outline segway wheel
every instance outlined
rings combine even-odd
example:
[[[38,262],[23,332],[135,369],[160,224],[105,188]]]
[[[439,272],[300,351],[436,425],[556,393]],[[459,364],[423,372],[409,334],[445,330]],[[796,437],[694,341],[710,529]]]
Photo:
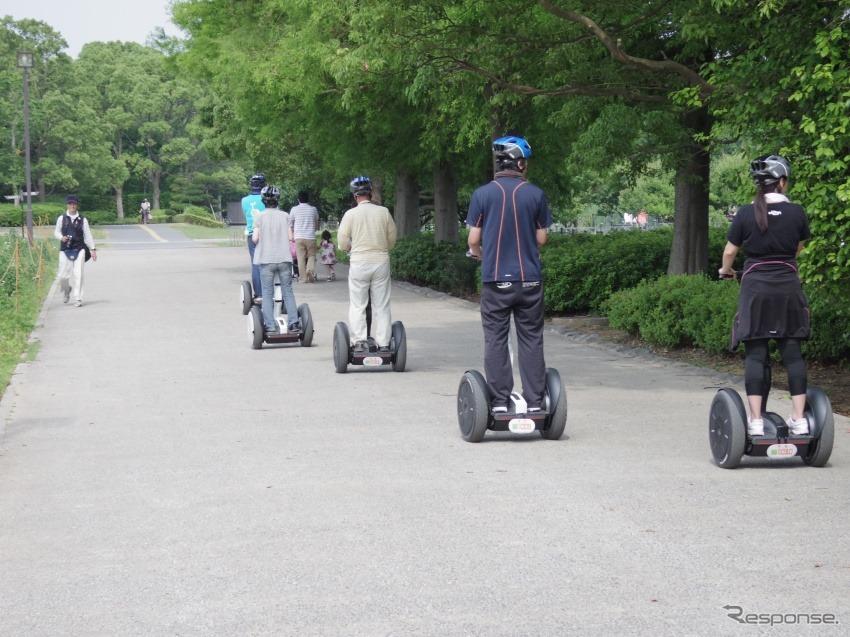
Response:
[[[248,330],[252,349],[261,349],[264,341],[264,329],[262,313],[259,307],[253,306],[249,312],[248,321]]]
[[[459,426],[462,437],[469,442],[481,442],[488,428],[490,405],[489,394],[485,380],[481,374],[473,369],[464,373],[459,386],[457,404]]]
[[[403,372],[405,368],[406,364],[407,347],[406,342],[406,333],[403,324],[399,321],[392,323],[391,334],[391,339],[390,346],[392,354],[392,366],[394,371],[399,372]]]
[[[544,401],[544,407],[549,414],[546,420],[544,428],[539,431],[544,439],[555,440],[560,439],[564,432],[567,420],[567,391],[558,371],[552,368],[546,368],[546,387]]]
[[[241,297],[242,311],[243,315],[248,315],[253,305],[253,295],[251,282],[247,281],[243,281],[241,285]]]
[[[825,466],[829,459],[833,448],[834,438],[834,419],[830,401],[826,395],[820,387],[810,386],[807,390],[805,415],[810,424],[811,432],[815,437],[808,449],[808,453],[802,456],[803,461],[807,466],[820,467]]]
[[[303,304],[298,307],[298,314],[301,325],[302,331],[300,338],[301,346],[304,347],[310,347],[313,339],[314,330],[311,312],[307,304]]]
[[[349,362],[350,348],[350,342],[348,329],[346,324],[342,322],[338,322],[334,328],[333,351],[335,369],[337,373],[345,373]]]
[[[722,388],[716,394],[711,404],[709,418],[709,440],[713,457],[717,465],[722,468],[731,469],[739,466],[745,449],[746,439],[745,409],[742,400],[735,390],[728,388]]]

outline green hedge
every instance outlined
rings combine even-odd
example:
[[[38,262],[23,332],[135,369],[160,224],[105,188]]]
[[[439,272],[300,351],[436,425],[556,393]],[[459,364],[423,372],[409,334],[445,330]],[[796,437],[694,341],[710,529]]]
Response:
[[[650,344],[665,347],[695,346],[716,354],[728,352],[730,332],[737,308],[739,284],[728,281],[712,280],[702,275],[690,276],[662,277],[654,281],[644,281],[633,288],[614,293],[602,306],[611,326],[639,336]],[[813,290],[810,295],[812,331],[810,339],[804,343],[804,353],[809,359],[838,362],[850,360],[850,312],[844,303]]]
[[[812,329],[810,338],[804,345],[804,353],[811,358],[824,361],[850,361],[850,312],[846,303],[833,296],[828,296],[819,290],[806,290],[809,299]]]
[[[458,296],[466,296],[476,292],[480,275],[477,261],[466,257],[467,245],[465,240],[455,243],[435,243],[433,234],[422,234],[417,236],[399,239],[396,245],[390,252],[391,267],[394,278],[420,285]]]
[[[65,210],[63,205],[32,203],[34,225],[52,225],[55,221],[59,214]],[[0,205],[0,227],[20,227],[24,224],[25,216],[25,207],[17,207],[11,204],[5,205]]]
[[[583,233],[571,235],[550,235],[549,243],[540,250],[545,286],[545,310],[547,314],[599,312],[603,304],[614,291],[630,288],[645,280],[654,280],[666,273],[672,241],[672,230],[668,227],[650,231],[619,232],[601,235]],[[393,277],[461,296],[473,294],[480,289],[478,263],[466,257],[467,244],[464,236],[457,244],[434,244],[433,234],[425,233],[417,236],[401,239],[391,253]],[[726,241],[724,229],[713,229],[710,235],[709,272],[719,269],[722,251]]]
[[[633,288],[616,292],[601,306],[611,326],[639,336],[651,344],[666,347],[696,346],[713,353],[721,353],[728,350],[730,330],[737,307],[738,285],[727,281],[711,280],[704,275],[664,276],[653,281],[643,281]]]
[[[599,312],[612,293],[633,287],[646,280],[653,280],[666,274],[672,242],[672,228],[665,227],[650,231],[634,231],[599,234],[553,235],[541,251],[544,275],[546,312],[550,314]],[[725,229],[712,229],[709,236],[709,273],[719,270],[723,248],[726,242]]]

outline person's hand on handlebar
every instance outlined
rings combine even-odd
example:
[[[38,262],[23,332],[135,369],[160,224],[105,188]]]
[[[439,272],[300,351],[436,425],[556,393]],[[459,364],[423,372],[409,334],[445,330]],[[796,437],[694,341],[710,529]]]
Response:
[[[733,280],[737,279],[737,273],[733,269],[729,268],[724,268],[722,267],[718,270],[719,278]]]

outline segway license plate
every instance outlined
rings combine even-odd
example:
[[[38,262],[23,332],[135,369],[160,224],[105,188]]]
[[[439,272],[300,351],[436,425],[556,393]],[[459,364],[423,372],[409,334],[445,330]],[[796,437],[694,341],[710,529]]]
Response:
[[[363,366],[379,366],[383,364],[383,359],[379,356],[368,356],[363,358]]]
[[[774,444],[767,447],[766,456],[771,459],[775,459],[792,457],[797,454],[797,447],[793,444]]]
[[[530,433],[535,431],[536,427],[535,423],[533,420],[526,418],[514,418],[509,421],[508,426],[509,431],[516,433]]]

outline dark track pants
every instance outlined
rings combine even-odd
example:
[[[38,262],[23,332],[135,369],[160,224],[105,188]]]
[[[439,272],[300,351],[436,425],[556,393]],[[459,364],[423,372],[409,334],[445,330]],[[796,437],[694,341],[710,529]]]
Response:
[[[490,283],[483,283],[480,307],[485,341],[485,372],[492,406],[509,405],[509,397],[513,387],[513,376],[508,347],[510,319],[513,314],[517,336],[519,369],[524,398],[530,407],[543,407],[545,380],[545,367],[543,341],[543,287],[541,282],[527,283]]]

